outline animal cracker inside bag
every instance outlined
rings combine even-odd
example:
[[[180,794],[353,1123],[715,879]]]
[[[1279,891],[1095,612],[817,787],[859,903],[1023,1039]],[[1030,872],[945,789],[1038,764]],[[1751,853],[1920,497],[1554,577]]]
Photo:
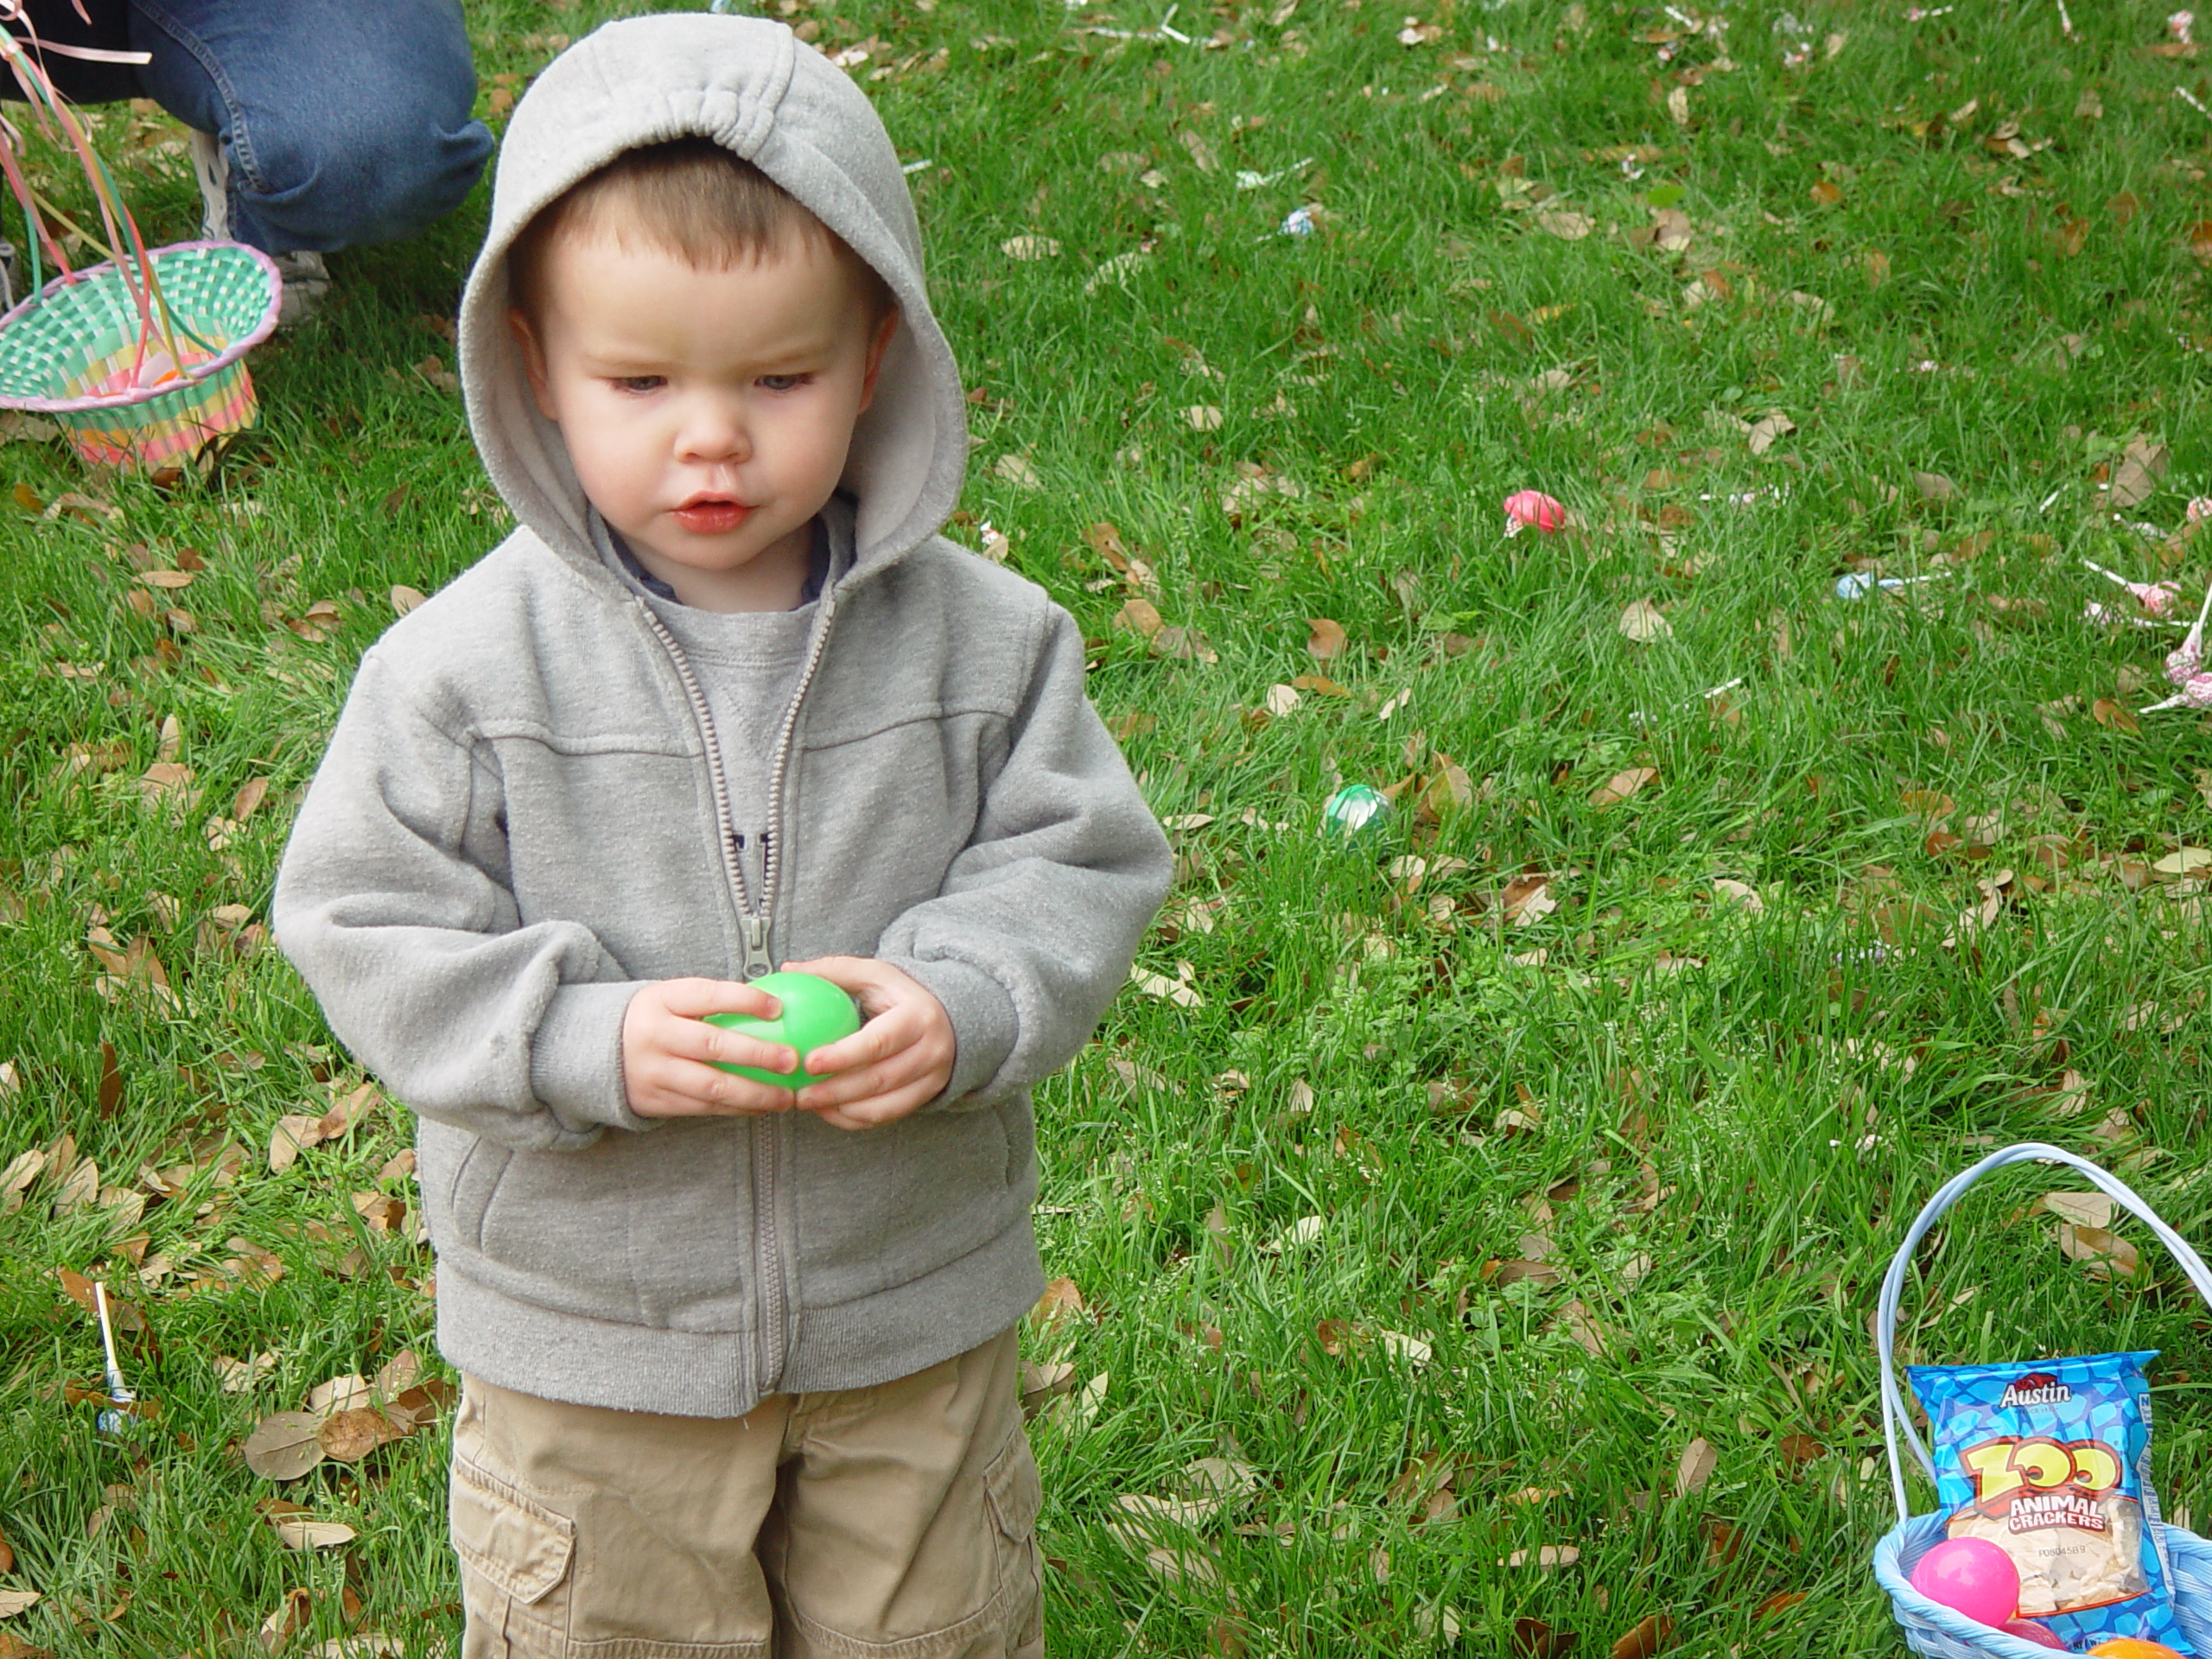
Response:
[[[2173,1616],[2170,1565],[2153,1525],[2160,1515],[2149,1477],[2150,1413],[2145,1365],[2155,1354],[2139,1352],[1960,1367],[1910,1367],[1910,1382],[1929,1417],[1941,1502],[1948,1513],[1949,1537],[1982,1537],[2006,1551],[2021,1580],[2020,1611],[2076,1648],[2115,1637],[2144,1637],[2193,1655]]]

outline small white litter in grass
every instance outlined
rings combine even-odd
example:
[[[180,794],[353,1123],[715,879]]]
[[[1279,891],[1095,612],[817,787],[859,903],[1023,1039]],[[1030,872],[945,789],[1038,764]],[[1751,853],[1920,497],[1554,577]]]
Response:
[[[1279,1253],[1285,1249],[1300,1248],[1316,1242],[1322,1236],[1326,1226],[1326,1220],[1319,1215],[1310,1215],[1295,1221],[1274,1241],[1262,1248],[1268,1254]]]
[[[1302,205],[1287,214],[1279,227],[1278,235],[1298,238],[1311,236],[1317,227],[1312,208]]]
[[[1096,268],[1084,283],[1084,293],[1087,296],[1094,293],[1102,286],[1109,283],[1126,288],[1132,275],[1137,269],[1149,262],[1152,257],[1150,246],[1145,245],[1113,257]]]
[[[1419,1338],[1395,1331],[1382,1330],[1378,1336],[1385,1351],[1395,1357],[1403,1359],[1411,1366],[1417,1369],[1429,1363],[1433,1354],[1431,1344]]]
[[[1834,588],[1837,599],[1850,601],[1860,600],[1877,590],[1895,591],[1910,585],[1943,580],[1949,573],[1939,572],[1911,577],[1877,576],[1866,572],[1851,572],[1837,579]]]
[[[1263,174],[1249,169],[1241,169],[1235,175],[1235,188],[1241,192],[1263,188],[1285,180],[1298,176],[1313,165],[1315,158],[1306,157],[1290,166],[1271,173]]]
[[[930,158],[923,158],[904,164],[901,171],[907,175],[917,175],[928,169],[934,165],[933,160]]]

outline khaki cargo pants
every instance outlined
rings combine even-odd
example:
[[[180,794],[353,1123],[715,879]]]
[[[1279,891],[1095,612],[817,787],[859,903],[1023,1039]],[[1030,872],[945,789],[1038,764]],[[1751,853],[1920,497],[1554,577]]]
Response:
[[[450,1496],[451,1539],[461,1561],[466,1623],[461,1659],[1043,1659],[1039,1555],[1033,1536],[1041,1492],[1018,1405],[1016,1332],[914,1375],[871,1389],[770,1397],[742,1420],[686,1418],[550,1402],[466,1377],[454,1431]]]

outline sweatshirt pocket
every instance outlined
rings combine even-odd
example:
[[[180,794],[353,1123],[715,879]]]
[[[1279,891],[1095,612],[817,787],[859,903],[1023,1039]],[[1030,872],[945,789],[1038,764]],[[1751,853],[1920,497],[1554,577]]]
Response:
[[[454,1168],[448,1195],[447,1210],[455,1237],[464,1245],[480,1248],[484,1218],[515,1154],[512,1150],[480,1139],[473,1139]]]
[[[920,1279],[995,1240],[1026,1212],[1027,1182],[1010,1185],[1007,1171],[1016,1161],[1005,1120],[996,1109],[967,1112],[921,1112],[862,1133],[842,1131],[805,1114],[795,1114],[796,1190],[804,1197],[793,1208],[804,1294],[810,1306],[830,1306]]]
[[[486,1264],[505,1271],[505,1287],[544,1306],[594,1317],[671,1329],[721,1332],[750,1327],[751,1168],[743,1154],[741,1121],[671,1122],[650,1135],[609,1134],[588,1147],[569,1152],[515,1152],[477,1215],[474,1243]]]

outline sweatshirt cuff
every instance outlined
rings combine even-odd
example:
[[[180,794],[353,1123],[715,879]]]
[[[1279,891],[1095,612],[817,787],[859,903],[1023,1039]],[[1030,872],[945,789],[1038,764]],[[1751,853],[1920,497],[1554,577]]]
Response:
[[[995,978],[963,961],[941,959],[903,959],[893,963],[929,989],[944,1007],[955,1034],[957,1047],[951,1078],[933,1105],[954,1103],[977,1091],[998,1073],[1013,1051],[1018,1034],[1018,1021],[1012,997]]]
[[[653,1125],[631,1110],[626,1096],[621,1055],[621,1033],[627,1006],[639,988],[635,984],[593,982],[565,985],[554,993],[531,1044],[530,1080],[532,1094],[563,1127],[575,1133],[610,1126],[638,1132]]]

